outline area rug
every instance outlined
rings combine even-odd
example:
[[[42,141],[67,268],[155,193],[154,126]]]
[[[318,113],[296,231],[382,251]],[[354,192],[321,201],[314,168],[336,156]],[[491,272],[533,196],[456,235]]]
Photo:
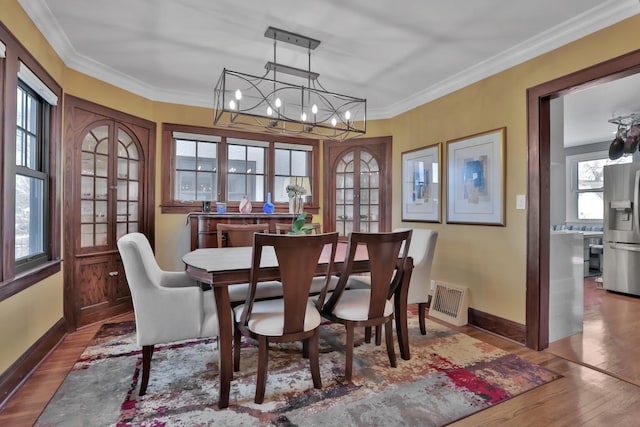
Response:
[[[322,325],[320,351],[322,390],[313,388],[307,360],[301,357],[301,344],[272,345],[269,354],[269,370],[264,404],[254,404],[257,348],[253,340],[243,341],[241,371],[234,374],[228,408],[220,410],[217,406],[219,384],[217,344],[214,339],[182,342],[156,348],[152,362],[150,379],[146,396],[137,396],[142,361],[141,352],[135,342],[135,322],[104,324],[81,356],[37,421],[36,426],[256,426],[267,425],[290,426],[442,426],[559,378],[558,374],[490,345],[431,321],[427,321],[427,336],[420,335],[416,317],[411,315],[409,324],[411,361],[399,359],[397,368],[390,368],[385,345],[365,344],[362,335],[357,335],[354,356],[353,385],[344,382],[344,328],[339,325]]]

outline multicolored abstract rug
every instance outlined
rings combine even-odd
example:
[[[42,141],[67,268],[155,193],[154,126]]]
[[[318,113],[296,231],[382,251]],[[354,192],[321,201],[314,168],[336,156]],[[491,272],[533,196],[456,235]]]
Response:
[[[398,368],[390,368],[385,345],[364,344],[362,335],[356,335],[353,386],[344,383],[344,328],[339,325],[321,325],[321,373],[323,388],[319,390],[313,388],[307,360],[301,358],[301,344],[272,345],[269,354],[269,373],[264,404],[254,404],[257,348],[252,341],[243,342],[241,371],[234,374],[228,409],[217,409],[218,389],[218,356],[215,340],[198,340],[157,347],[153,358],[147,394],[140,398],[137,394],[142,361],[141,352],[135,342],[135,322],[106,324],[100,329],[39,418],[36,426],[202,426],[206,425],[239,426],[277,425],[282,426],[396,426],[401,425],[440,426],[464,417],[559,378],[558,374],[490,345],[431,321],[427,323],[428,335],[420,335],[416,317],[410,316],[410,335],[411,360],[405,361],[398,357]]]

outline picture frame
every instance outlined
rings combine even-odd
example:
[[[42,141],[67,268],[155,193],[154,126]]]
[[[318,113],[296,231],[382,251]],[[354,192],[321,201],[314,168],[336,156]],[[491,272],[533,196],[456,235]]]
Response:
[[[431,145],[402,153],[402,221],[430,222],[441,223],[441,143]]]
[[[505,226],[505,151],[506,127],[496,129],[453,140],[447,141],[447,223],[496,225]]]

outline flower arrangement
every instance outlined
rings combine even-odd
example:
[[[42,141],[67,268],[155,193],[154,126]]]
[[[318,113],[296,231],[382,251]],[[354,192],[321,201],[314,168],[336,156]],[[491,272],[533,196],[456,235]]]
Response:
[[[296,184],[291,184],[286,186],[286,191],[289,198],[293,198],[299,196],[305,195],[306,194],[306,190],[303,186]]]

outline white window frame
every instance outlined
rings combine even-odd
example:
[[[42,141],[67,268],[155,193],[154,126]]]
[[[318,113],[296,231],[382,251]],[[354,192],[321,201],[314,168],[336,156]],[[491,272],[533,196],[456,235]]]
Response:
[[[602,220],[592,219],[582,219],[578,218],[578,194],[586,192],[598,192],[597,190],[586,190],[582,191],[578,190],[578,182],[577,171],[579,162],[605,159],[608,159],[608,151],[599,151],[566,156],[565,160],[566,164],[566,223],[582,223],[589,224],[602,222]],[[632,157],[627,155],[630,162]],[[603,193],[604,188],[599,192]]]

